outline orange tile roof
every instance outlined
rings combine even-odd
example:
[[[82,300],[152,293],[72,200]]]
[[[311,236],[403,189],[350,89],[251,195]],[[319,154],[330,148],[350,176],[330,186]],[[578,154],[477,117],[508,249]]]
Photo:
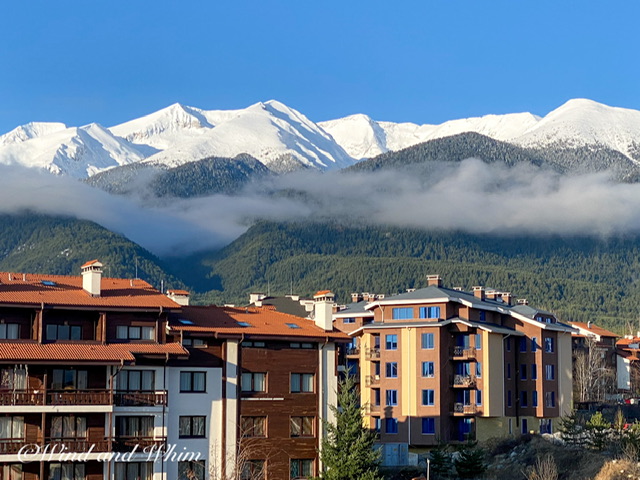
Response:
[[[70,361],[113,362],[118,363],[122,361],[129,362],[135,361],[135,354],[178,355],[188,355],[187,351],[178,343],[156,344],[109,344],[61,343],[61,342],[42,344],[26,342],[0,342],[0,361]]]
[[[166,308],[180,308],[180,306],[146,282],[139,279],[131,280],[127,279],[101,278],[101,296],[93,297],[83,290],[82,276],[43,275],[39,274],[20,274],[4,272],[0,272],[0,305],[5,304],[51,305],[89,307],[115,307],[153,309]],[[42,281],[55,282],[54,286],[46,286]]]
[[[238,308],[209,306],[205,307],[197,306],[184,307],[178,318],[189,320],[192,324],[181,323],[177,320],[172,320],[170,328],[176,331],[199,332],[205,332],[251,336],[311,337],[316,338],[331,338],[335,340],[349,340],[348,336],[336,330],[330,331],[325,331],[320,328],[311,320],[280,312],[270,305],[259,307]],[[251,326],[242,327],[238,322],[245,322]],[[290,328],[288,324],[296,324],[300,328]]]
[[[173,289],[171,289],[167,291],[169,294],[186,295],[190,295],[190,292],[185,290]]]
[[[314,296],[314,297],[328,295],[326,294],[331,294],[333,293],[329,290],[321,290],[323,291],[318,291]]]
[[[605,329],[597,326],[592,323],[589,328],[588,323],[578,322],[570,322],[570,325],[589,331],[595,334],[600,336],[611,337],[619,337],[619,335]]]
[[[640,339],[639,337],[636,337],[632,338],[623,338],[619,340],[616,342],[616,346],[624,348],[624,346],[628,348],[630,344],[640,344]]]
[[[89,261],[82,265],[81,268],[87,267],[94,264],[99,263],[100,263],[99,260],[95,259],[90,261]]]

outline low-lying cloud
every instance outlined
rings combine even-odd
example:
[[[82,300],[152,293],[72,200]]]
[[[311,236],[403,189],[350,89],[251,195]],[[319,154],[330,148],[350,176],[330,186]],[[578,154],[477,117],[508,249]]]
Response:
[[[121,233],[159,255],[181,254],[203,249],[220,247],[234,240],[258,219],[279,221],[321,218],[352,223],[498,234],[547,234],[608,236],[640,233],[640,184],[619,184],[606,173],[569,176],[529,166],[508,167],[470,159],[458,164],[434,164],[412,170],[347,173],[333,172],[324,174],[306,171],[264,180],[235,196],[217,195],[192,199],[159,199],[152,207],[147,199],[111,195],[71,179],[10,167],[0,169],[0,213],[11,213],[27,209],[51,215],[61,214],[94,221],[111,230]]]

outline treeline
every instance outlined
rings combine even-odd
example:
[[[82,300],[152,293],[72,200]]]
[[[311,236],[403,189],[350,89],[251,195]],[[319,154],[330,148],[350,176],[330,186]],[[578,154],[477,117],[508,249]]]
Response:
[[[597,239],[586,237],[505,237],[474,235],[458,232],[431,232],[394,228],[370,227],[353,227],[315,223],[278,224],[265,222],[254,226],[244,235],[220,252],[191,259],[196,263],[209,269],[207,281],[216,288],[199,298],[201,302],[222,301],[245,302],[250,291],[278,294],[294,293],[309,295],[320,289],[328,288],[336,293],[340,302],[348,303],[351,292],[395,293],[426,286],[426,274],[442,274],[447,286],[460,286],[468,290],[476,284],[511,292],[518,298],[527,298],[533,305],[556,312],[562,320],[591,321],[620,332],[629,322],[635,327],[640,309],[640,238]]]

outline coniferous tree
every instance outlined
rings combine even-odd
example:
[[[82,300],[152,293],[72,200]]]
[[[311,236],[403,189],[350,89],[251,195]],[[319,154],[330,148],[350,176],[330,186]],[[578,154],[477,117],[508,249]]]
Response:
[[[583,439],[584,434],[583,431],[583,427],[580,423],[576,411],[574,410],[568,415],[561,418],[560,423],[560,429],[562,436],[562,438],[567,444],[575,446],[582,446],[584,442]]]
[[[487,468],[484,450],[477,448],[471,448],[467,447],[460,452],[460,455],[454,462],[457,473],[460,478],[480,478]]]
[[[450,454],[446,451],[446,447],[440,444],[430,452],[430,473],[436,478],[449,478],[454,471],[453,464]]]
[[[323,468],[320,478],[326,480],[381,480],[382,476],[378,473],[379,457],[379,452],[373,448],[377,435],[372,431],[364,427],[362,411],[354,377],[347,372],[345,379],[339,382],[338,389],[337,406],[331,405],[330,407],[335,416],[335,423],[326,422],[325,426],[327,433],[326,437],[322,439],[320,452]]]

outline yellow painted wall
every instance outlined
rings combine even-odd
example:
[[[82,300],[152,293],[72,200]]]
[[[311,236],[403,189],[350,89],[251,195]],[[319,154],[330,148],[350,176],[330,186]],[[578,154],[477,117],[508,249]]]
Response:
[[[499,417],[504,415],[504,386],[503,335],[486,332],[482,332],[482,369],[484,390],[483,395],[483,417]]]
[[[416,416],[418,403],[417,387],[417,380],[418,376],[416,356],[417,340],[417,329],[413,328],[406,328],[401,330],[400,339],[400,349],[401,353],[400,368],[400,372],[402,384],[401,405],[401,414],[404,416]]]

